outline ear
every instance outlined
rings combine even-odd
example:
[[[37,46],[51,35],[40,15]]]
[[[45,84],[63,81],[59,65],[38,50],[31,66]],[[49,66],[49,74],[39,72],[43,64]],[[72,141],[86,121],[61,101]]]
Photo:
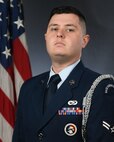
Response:
[[[88,43],[90,39],[90,35],[86,34],[87,35],[83,35],[82,48],[85,48]]]

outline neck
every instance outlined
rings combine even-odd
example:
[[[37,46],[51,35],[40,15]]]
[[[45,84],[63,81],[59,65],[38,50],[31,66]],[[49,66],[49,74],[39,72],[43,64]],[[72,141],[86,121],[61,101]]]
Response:
[[[75,60],[74,62],[64,63],[65,64],[52,62],[52,67],[53,71],[57,74],[70,65],[76,62]]]
[[[60,65],[55,64],[57,65],[53,64],[52,67],[53,71],[57,74],[63,70],[63,69],[67,67],[68,66]]]

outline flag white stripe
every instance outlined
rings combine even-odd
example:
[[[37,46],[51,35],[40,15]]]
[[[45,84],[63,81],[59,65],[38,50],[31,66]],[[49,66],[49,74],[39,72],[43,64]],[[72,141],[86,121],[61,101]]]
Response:
[[[6,70],[5,70],[1,64],[0,65],[0,72],[1,76],[0,77],[0,86],[2,90],[6,95],[12,103],[14,106],[14,99],[13,88],[13,84],[10,76]]]
[[[0,140],[1,138],[3,142],[11,142],[12,139],[13,129],[9,124],[4,118],[1,114],[0,112]]]
[[[15,65],[14,64],[14,68],[15,82],[15,87],[17,100],[18,100],[20,89],[24,81],[23,80]]]
[[[22,33],[20,37],[19,35],[19,39],[21,42],[26,51],[28,52],[28,50],[27,46],[28,48],[26,39],[25,34],[26,33],[23,33],[23,35]]]

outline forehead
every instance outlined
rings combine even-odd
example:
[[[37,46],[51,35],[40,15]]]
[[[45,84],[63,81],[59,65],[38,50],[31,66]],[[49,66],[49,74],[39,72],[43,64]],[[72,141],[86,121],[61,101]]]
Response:
[[[73,25],[78,24],[79,24],[79,17],[77,15],[73,14],[56,14],[52,16],[49,22],[49,26],[51,24],[59,24],[57,25],[66,24],[75,24]]]

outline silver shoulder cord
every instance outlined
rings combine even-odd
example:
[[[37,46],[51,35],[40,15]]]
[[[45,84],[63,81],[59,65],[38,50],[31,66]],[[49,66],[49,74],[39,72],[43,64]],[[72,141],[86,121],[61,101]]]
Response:
[[[97,78],[96,79],[93,83],[91,87],[84,98],[83,99],[83,107],[82,122],[82,137],[84,141],[85,142],[86,142],[86,128],[88,117],[89,117],[89,113],[91,105],[92,97],[95,90],[98,85],[101,81],[105,79],[109,79],[114,80],[114,76],[109,74],[104,75],[106,74],[102,75],[101,75]],[[106,88],[105,89],[105,93],[107,93],[109,88],[112,87],[114,88],[114,84],[108,84]]]

